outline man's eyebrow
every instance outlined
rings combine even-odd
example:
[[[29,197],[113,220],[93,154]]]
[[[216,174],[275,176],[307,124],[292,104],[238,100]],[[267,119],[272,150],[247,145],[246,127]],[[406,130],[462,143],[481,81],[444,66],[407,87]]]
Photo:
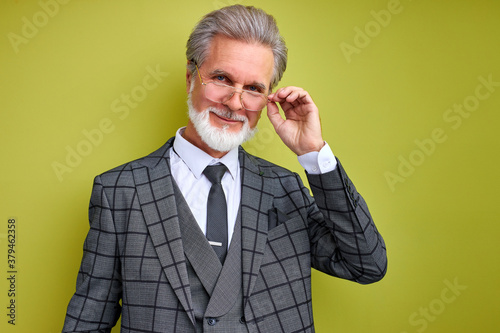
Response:
[[[215,69],[207,74],[210,76],[214,76],[221,75],[228,77],[231,81],[234,81],[232,75],[223,70],[219,69]],[[266,91],[267,90],[267,86],[264,84],[260,82],[253,82],[249,84],[245,84],[246,86],[251,85],[253,85],[257,87],[262,91]]]
[[[207,74],[211,77],[220,75],[225,76],[232,80],[232,76],[228,73],[220,69],[215,69]]]

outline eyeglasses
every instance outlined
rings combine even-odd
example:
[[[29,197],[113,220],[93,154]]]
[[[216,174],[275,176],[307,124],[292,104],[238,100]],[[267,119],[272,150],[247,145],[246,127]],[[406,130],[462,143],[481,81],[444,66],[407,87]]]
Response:
[[[267,95],[259,92],[243,89],[239,89],[216,81],[204,82],[203,81],[197,65],[195,64],[198,75],[201,83],[204,87],[204,92],[207,99],[217,103],[224,103],[231,99],[235,93],[240,93],[240,101],[243,108],[249,111],[261,111],[266,105],[268,101]]]

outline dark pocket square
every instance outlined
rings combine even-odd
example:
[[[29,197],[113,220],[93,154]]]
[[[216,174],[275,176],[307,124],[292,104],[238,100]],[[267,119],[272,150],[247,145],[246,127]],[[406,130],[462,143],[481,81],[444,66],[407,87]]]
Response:
[[[270,230],[290,219],[290,217],[289,216],[278,209],[274,207],[274,208],[268,210],[268,230]]]

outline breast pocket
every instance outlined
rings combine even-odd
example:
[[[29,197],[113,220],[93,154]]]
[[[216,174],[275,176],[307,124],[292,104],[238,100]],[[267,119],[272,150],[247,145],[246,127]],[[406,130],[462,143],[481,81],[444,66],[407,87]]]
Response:
[[[305,222],[299,215],[285,221],[269,231],[263,260],[251,299],[256,305],[255,316],[272,320],[270,314],[278,313],[281,318],[290,318],[296,315],[299,308],[305,309],[310,301],[311,266],[309,238]]]
[[[268,231],[268,237],[263,262],[261,269],[266,272],[275,276],[284,282],[304,277],[304,275],[310,274],[310,244],[306,224],[300,216],[296,216],[285,221],[280,221],[280,224]]]

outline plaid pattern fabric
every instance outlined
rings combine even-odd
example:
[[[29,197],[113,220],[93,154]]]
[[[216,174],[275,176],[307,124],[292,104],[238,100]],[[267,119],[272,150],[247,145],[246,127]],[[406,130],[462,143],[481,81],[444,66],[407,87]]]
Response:
[[[243,299],[245,319],[249,332],[314,332],[311,296],[311,267],[331,275],[362,283],[376,282],[385,275],[387,262],[384,242],[373,222],[365,202],[359,194],[339,163],[336,170],[324,175],[307,175],[315,199],[303,185],[298,175],[266,161],[252,156],[240,149],[240,162],[242,174],[241,218]],[[122,313],[122,332],[194,332],[195,320],[176,203],[169,166],[168,151],[173,143],[173,138],[152,154],[109,171],[95,179],[89,211],[90,229],[84,245],[84,253],[77,281],[77,289],[69,304],[63,332],[108,332]]]

